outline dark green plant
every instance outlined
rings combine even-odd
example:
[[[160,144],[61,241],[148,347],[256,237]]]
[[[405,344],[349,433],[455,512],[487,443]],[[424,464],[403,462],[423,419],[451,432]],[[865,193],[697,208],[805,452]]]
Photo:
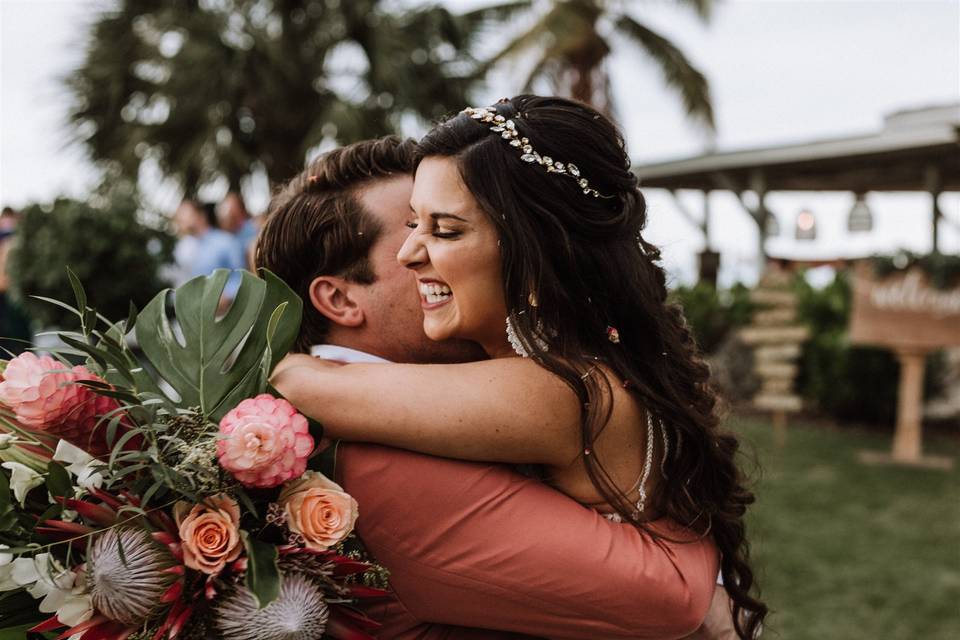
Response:
[[[726,290],[718,290],[709,283],[701,282],[691,286],[681,286],[671,292],[672,299],[683,307],[686,318],[702,351],[709,354],[717,350],[732,330],[749,324],[755,305],[749,301],[749,289],[740,283]]]
[[[903,251],[893,256],[873,256],[872,261],[875,273],[881,277],[913,267],[918,267],[929,279],[932,286],[942,289],[953,287],[960,279],[960,256],[936,252],[928,254],[915,254],[911,252]]]
[[[76,316],[63,308],[31,297],[40,296],[60,300],[71,299],[73,295],[66,268],[70,267],[87,286],[90,304],[108,317],[126,317],[130,300],[142,308],[165,284],[159,276],[160,266],[170,261],[173,240],[167,233],[144,226],[138,219],[138,202],[132,187],[122,184],[98,190],[86,203],[61,197],[49,205],[31,205],[23,209],[23,216],[9,260],[12,292],[33,319],[43,327],[76,328]]]

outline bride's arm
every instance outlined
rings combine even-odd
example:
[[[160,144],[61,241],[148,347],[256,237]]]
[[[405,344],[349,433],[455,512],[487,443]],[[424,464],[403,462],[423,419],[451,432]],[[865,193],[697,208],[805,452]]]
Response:
[[[576,395],[562,380],[531,361],[516,357],[453,365],[360,364],[335,365],[305,356],[290,356],[278,366],[270,382],[303,413],[323,423],[329,436],[352,441],[372,442],[431,454],[462,459],[566,466],[577,456],[580,448],[579,405]]]

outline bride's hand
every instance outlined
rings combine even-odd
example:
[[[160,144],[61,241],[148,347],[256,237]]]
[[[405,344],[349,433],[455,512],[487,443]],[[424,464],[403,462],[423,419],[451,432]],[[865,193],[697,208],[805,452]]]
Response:
[[[309,383],[315,378],[318,371],[339,368],[342,364],[324,360],[305,354],[288,354],[275,367],[271,375],[270,384],[295,406],[298,406],[298,397],[303,393],[309,393]]]

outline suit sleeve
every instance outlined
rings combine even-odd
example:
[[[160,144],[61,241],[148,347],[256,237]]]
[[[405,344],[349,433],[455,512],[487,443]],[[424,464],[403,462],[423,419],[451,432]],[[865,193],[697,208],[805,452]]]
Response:
[[[706,614],[714,589],[718,565],[717,549],[709,539],[681,543],[657,542],[631,526],[613,523],[556,491],[501,466],[448,460],[372,445],[351,444],[340,447],[337,476],[360,505],[358,533],[377,560],[391,570],[391,586],[408,611],[422,622],[458,625],[565,639],[678,638],[697,630]],[[658,524],[668,536],[683,535],[667,523]]]

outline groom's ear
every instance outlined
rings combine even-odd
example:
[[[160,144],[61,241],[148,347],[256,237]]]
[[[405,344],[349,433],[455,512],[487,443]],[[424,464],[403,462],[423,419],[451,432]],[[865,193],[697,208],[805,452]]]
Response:
[[[365,316],[358,300],[351,296],[351,292],[355,289],[355,285],[341,278],[334,276],[319,276],[310,283],[309,290],[309,296],[312,306],[332,323],[346,327],[358,327],[364,322]]]

